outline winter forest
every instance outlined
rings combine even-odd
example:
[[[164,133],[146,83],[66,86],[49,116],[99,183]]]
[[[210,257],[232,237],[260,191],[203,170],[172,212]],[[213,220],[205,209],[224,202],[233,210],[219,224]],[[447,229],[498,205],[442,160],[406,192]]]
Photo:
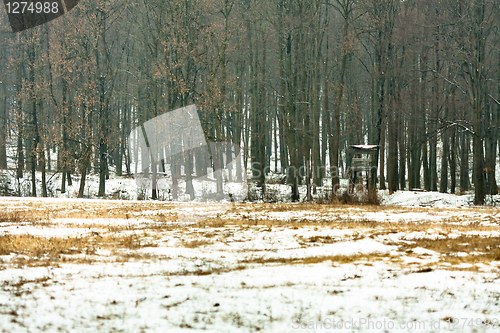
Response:
[[[500,5],[500,0],[5,0],[0,9],[0,332],[215,332],[219,333],[418,332],[500,332]],[[16,9],[45,11],[38,16],[11,12]]]
[[[373,175],[373,186],[391,191],[417,189],[447,193],[474,191],[474,204],[484,204],[486,195],[498,193],[496,173],[500,150],[500,2],[496,0],[329,0],[96,0],[82,1],[68,14],[50,23],[18,33],[9,31],[7,16],[1,12],[0,34],[0,169],[8,170],[18,179],[30,179],[30,196],[47,196],[46,181],[51,175],[59,173],[61,193],[73,179],[80,179],[79,197],[83,197],[86,178],[91,174],[99,176],[99,196],[106,196],[106,182],[110,175],[127,176],[137,172],[129,147],[129,134],[133,128],[166,112],[196,103],[206,140],[231,142],[241,146],[250,179],[265,192],[266,176],[279,174],[290,188],[292,201],[309,200],[318,187],[335,188],[351,169],[353,144],[380,146],[374,157],[377,170]],[[306,199],[299,197],[298,186],[307,185]],[[37,189],[35,177],[41,173],[41,191]]]

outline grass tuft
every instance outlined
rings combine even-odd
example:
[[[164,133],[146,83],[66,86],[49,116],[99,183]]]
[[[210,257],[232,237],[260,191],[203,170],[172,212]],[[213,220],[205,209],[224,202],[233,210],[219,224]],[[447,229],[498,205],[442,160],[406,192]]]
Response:
[[[272,264],[295,265],[299,264],[303,265],[316,264],[326,262],[331,262],[334,264],[345,264],[357,262],[371,262],[379,260],[385,260],[390,257],[386,254],[376,253],[371,253],[369,254],[343,255],[323,256],[317,256],[301,258],[250,258],[239,262],[242,264],[257,264],[261,265],[268,264]]]
[[[99,260],[89,256],[96,255],[98,249],[110,250],[112,254],[118,256],[117,261],[125,261],[136,258],[135,253],[130,251],[142,248],[156,246],[156,244],[147,241],[139,235],[117,235],[101,236],[97,234],[89,236],[60,238],[54,237],[52,238],[28,235],[8,235],[0,236],[0,255],[7,255],[14,254],[20,256],[15,259],[15,262],[22,266],[47,266],[70,262],[85,263],[91,263]],[[84,259],[78,255],[85,255]]]

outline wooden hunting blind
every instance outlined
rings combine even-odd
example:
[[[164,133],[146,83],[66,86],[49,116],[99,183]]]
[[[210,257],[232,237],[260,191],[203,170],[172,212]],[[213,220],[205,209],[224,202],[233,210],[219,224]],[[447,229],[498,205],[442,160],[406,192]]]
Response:
[[[370,171],[372,167],[376,167],[376,163],[375,158],[377,151],[378,153],[379,146],[375,145],[352,145],[350,148],[352,153],[353,159],[352,157],[351,167],[352,171]]]
[[[377,162],[376,157],[379,149],[379,145],[351,145],[350,148],[352,156],[351,167],[351,181],[353,185],[360,178],[360,175],[362,179],[362,173],[366,171],[366,176],[367,184],[368,186],[370,180],[376,173],[372,174],[372,170],[376,170],[377,166]]]

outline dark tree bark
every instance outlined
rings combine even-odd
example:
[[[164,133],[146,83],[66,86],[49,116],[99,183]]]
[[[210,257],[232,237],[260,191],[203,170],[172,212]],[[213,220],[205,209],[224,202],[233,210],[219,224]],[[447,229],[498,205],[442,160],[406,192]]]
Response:
[[[8,117],[7,108],[8,108],[7,101],[7,83],[0,80],[0,169],[7,169],[7,121]],[[0,53],[0,61],[5,61],[5,57]],[[0,71],[0,76],[5,78],[5,74]]]

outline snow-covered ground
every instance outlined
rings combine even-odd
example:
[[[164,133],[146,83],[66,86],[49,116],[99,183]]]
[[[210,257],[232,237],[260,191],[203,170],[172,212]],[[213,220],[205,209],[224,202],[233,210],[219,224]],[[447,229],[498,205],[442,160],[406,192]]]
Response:
[[[387,206],[346,206],[338,205],[238,203],[223,206],[207,203],[183,203],[134,201],[17,198],[0,198],[0,331],[5,332],[283,332],[443,332],[497,332],[500,327],[500,209],[493,207],[469,207],[469,202],[457,205],[450,196],[434,196],[427,198],[425,193],[402,192],[393,196],[380,193]]]
[[[456,195],[445,193],[418,191],[398,191],[391,195],[386,191],[379,191],[379,195],[382,205],[416,207],[468,207],[473,206],[474,197],[472,192],[462,195]],[[141,187],[142,181],[138,181],[132,176],[125,176],[119,177],[111,173],[111,178],[106,181],[106,199],[135,200],[144,196],[148,197],[150,192]],[[266,194],[261,193],[250,185],[250,196],[252,201],[279,202],[289,202],[291,190],[289,185],[274,183],[283,181],[283,175],[273,175],[270,180],[272,184],[266,184]],[[0,170],[0,194],[6,192],[27,198],[31,193],[31,181],[28,175],[24,179],[16,180],[14,171]],[[66,193],[61,193],[61,174],[48,174],[47,188],[49,197],[58,198],[77,198],[80,184],[78,177],[72,176],[73,182],[72,186],[67,185]],[[97,198],[99,186],[99,179],[95,174],[87,177],[84,193],[84,198]],[[326,186],[317,189],[317,194],[313,195],[314,199],[319,200],[329,197],[332,189]],[[168,187],[159,184],[159,201],[172,201],[171,196],[168,191]],[[485,202],[490,206],[500,206],[500,195],[492,196],[488,195]],[[203,197],[203,184],[198,184],[194,181],[197,199]],[[40,197],[41,191],[41,174],[37,172],[37,192]],[[306,186],[299,186],[300,196],[302,200],[306,197]],[[348,180],[341,180],[341,186],[347,187]],[[180,180],[181,194],[186,185]],[[323,184],[328,185],[330,180],[325,179]],[[242,201],[243,196],[238,196],[237,201]],[[9,191],[4,191],[3,187],[8,187]],[[500,178],[500,168],[497,174]]]
[[[391,205],[411,207],[435,207],[439,208],[448,207],[469,207],[473,206],[474,198],[474,194],[456,195],[446,193],[411,191],[398,191],[391,195],[388,194],[388,191],[380,191],[379,194],[382,199],[382,204],[387,205]],[[486,198],[487,205],[499,207],[500,205],[500,195],[493,196],[489,195]]]

